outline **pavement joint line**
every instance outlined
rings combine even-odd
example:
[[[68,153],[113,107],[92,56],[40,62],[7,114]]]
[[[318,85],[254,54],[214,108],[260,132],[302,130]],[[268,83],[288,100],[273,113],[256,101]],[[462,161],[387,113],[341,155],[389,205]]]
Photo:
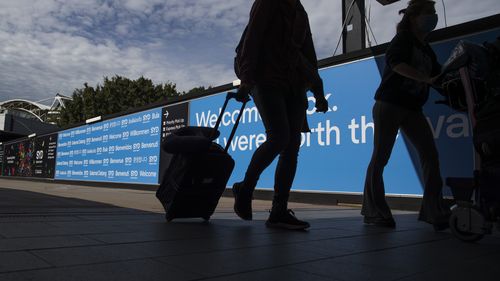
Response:
[[[207,276],[199,272],[197,272],[191,269],[192,268],[187,269],[183,267],[176,264],[169,264],[161,261],[160,259],[165,257],[155,257],[150,259],[162,265],[167,265],[175,268],[181,271],[190,273],[201,276],[201,278],[205,278],[209,276]],[[188,281],[195,280],[199,280],[197,279],[191,279]]]
[[[107,245],[111,245],[111,244],[105,241],[100,240],[94,237],[90,237],[95,234],[86,234],[81,236],[83,237],[83,238],[91,240],[96,242],[99,243]]]
[[[0,251],[0,252],[5,253],[12,252],[35,251],[55,250],[66,249],[82,248],[91,247],[102,247],[107,246],[130,245],[147,243],[160,242],[174,242],[196,240],[206,240],[211,238],[209,237],[194,237],[174,239],[162,240],[146,240],[130,242],[112,243],[107,242],[89,237],[87,236],[94,235],[100,235],[98,234],[86,234],[82,237],[89,238],[101,244],[90,244],[84,245],[66,246],[56,247],[42,248],[26,249],[18,250]],[[260,247],[281,245],[296,244],[302,243],[310,241],[312,242],[317,241],[329,240],[341,238],[347,238],[362,237],[366,235],[353,235],[348,237],[343,237],[327,238],[311,240],[302,240],[293,242],[281,243],[272,243],[265,245],[257,246],[253,246],[239,247],[227,249],[217,250],[210,250],[216,252],[221,252],[226,251],[243,249]],[[271,233],[261,233],[253,235],[257,236],[261,236],[270,234]],[[271,234],[284,233],[288,233],[286,232],[275,232]],[[230,234],[217,236],[220,237],[225,237]],[[60,237],[69,237],[67,236],[57,235]],[[14,237],[9,239],[15,239]]]
[[[18,217],[27,216],[32,216],[36,217],[45,216],[98,216],[106,215],[109,216],[138,216],[142,215],[146,216],[155,214],[157,213],[145,214],[134,214],[132,213],[128,214],[114,213],[92,212],[48,212],[42,215],[38,212],[15,213],[1,213],[0,211],[0,217],[7,217],[20,216]],[[68,214],[66,215],[60,215],[62,214]]]
[[[102,232],[96,233],[88,233],[70,234],[64,235],[58,234],[57,236],[63,237],[67,237],[81,235],[95,235],[114,234],[118,234],[137,233],[133,231],[130,232],[106,232],[100,233]],[[39,235],[35,236],[15,236],[13,237],[5,236],[6,239],[13,239],[20,238],[18,239],[25,238],[40,238],[53,237],[53,235]]]
[[[310,275],[312,275],[325,279],[332,281],[343,281],[339,279],[332,279],[332,277],[313,272],[303,271],[298,269],[292,268],[286,268],[289,266],[287,265],[283,266],[278,266],[274,268],[268,269],[260,269],[250,270],[221,275],[219,276],[209,276],[205,278],[197,279],[193,279],[189,281],[203,281],[207,280],[218,279],[222,277],[227,277],[241,275],[241,274],[254,273],[262,271],[284,268],[287,270],[292,271],[296,271],[302,273],[306,273]],[[304,263],[309,263],[308,261],[306,262],[301,262],[301,264]]]
[[[437,270],[434,268],[432,269],[427,269],[415,272],[412,273],[401,277],[399,277],[395,279],[391,280],[392,281],[404,280],[404,279],[414,276],[416,276],[423,273],[431,272]]]
[[[92,235],[100,235],[98,234],[87,234],[83,235],[71,235],[79,237],[78,236],[94,240],[100,244],[93,244],[57,247],[42,248],[26,249],[18,250],[0,251],[0,252],[5,253],[13,252],[34,251],[59,250],[64,249],[73,249],[91,247],[98,247],[126,245],[130,245],[159,242],[170,242],[196,240],[200,241],[210,239],[210,237],[196,237],[162,240],[148,240],[129,242],[115,243],[111,243],[89,237]],[[271,246],[294,245],[308,242],[318,242],[330,240],[345,239],[361,237],[376,236],[383,235],[387,233],[373,233],[371,234],[358,234],[334,237],[320,238],[322,239],[307,240],[307,239],[290,242],[278,243],[280,242],[256,246],[250,246],[238,247],[216,250],[211,250],[211,252],[220,252],[264,247]],[[256,236],[263,236],[271,234],[285,234],[290,232],[288,231],[277,231],[279,232],[253,234]],[[429,241],[423,241],[423,243],[444,240],[449,238],[443,238],[441,239],[436,239]],[[408,232],[413,230],[402,230],[400,231],[393,231],[396,232]],[[168,255],[166,256],[161,256],[159,257],[180,256],[182,255]],[[229,234],[217,236],[223,238]],[[63,235],[59,235],[56,237],[68,237]],[[190,253],[187,255],[194,254],[195,253]],[[416,244],[423,244],[421,243],[413,243]],[[204,250],[199,253],[205,252]]]
[[[0,272],[0,278],[2,274],[6,274],[22,272],[40,271],[42,270],[61,269],[65,269],[79,267],[97,265],[112,264],[116,264],[124,262],[133,261],[147,260],[151,260],[151,258],[132,258],[130,259],[114,261],[109,261],[99,262],[80,264],[69,265],[59,266],[42,267],[38,268],[30,269],[16,270]]]
[[[282,265],[266,267],[253,270],[249,270],[243,271],[236,273],[216,275],[217,276],[211,276],[207,278],[194,279],[190,281],[200,281],[225,277],[232,276],[240,274],[250,273],[262,271],[290,267],[288,266],[300,265],[300,264],[316,262],[327,260],[334,259],[351,256],[362,254],[366,254],[371,253],[400,248],[403,246],[395,246],[393,247],[389,247],[382,249],[371,250],[365,251],[356,252],[335,256],[324,257],[322,258],[313,259],[306,261],[290,263]],[[421,243],[411,243],[407,245],[404,245],[404,247],[411,246],[419,245],[420,244],[424,244],[432,242],[439,241],[438,238],[437,240]],[[172,264],[164,262],[169,265],[173,265]],[[446,239],[441,239],[444,240]]]
[[[336,212],[351,211],[358,210],[360,209],[354,208],[334,208],[330,209],[326,208],[302,208],[298,207],[300,208],[293,208],[301,212],[321,212],[325,213],[330,212]],[[228,210],[219,210],[215,213],[234,213],[234,212],[231,208],[231,211],[228,207]],[[268,213],[268,210],[259,210],[257,211],[253,211],[253,213]]]
[[[175,265],[158,260],[158,259],[168,257],[182,256],[187,255],[207,253],[211,253],[215,251],[205,251],[201,252],[186,254],[176,255],[144,257],[142,258],[134,258],[115,261],[109,261],[71,265],[43,267],[32,269],[17,270],[11,271],[0,272],[0,275],[19,272],[25,272],[46,270],[55,269],[64,269],[87,266],[95,265],[112,264],[116,264],[129,261],[149,260],[153,260],[157,262],[178,268],[181,270],[185,271],[187,270],[182,267]],[[196,279],[191,279],[191,281],[200,281],[204,280],[224,277],[247,273],[257,272],[259,271],[277,269],[295,265],[299,265],[303,263],[308,263],[344,257],[353,255],[370,253],[371,252],[376,252],[383,251],[389,249],[394,249],[400,247],[387,247],[389,248],[367,251],[355,252],[347,254],[335,256],[332,256],[305,261],[270,267],[263,268],[235,273],[205,277]],[[42,258],[35,255],[38,259],[39,258],[51,266],[51,263],[47,262]],[[412,243],[404,246],[410,246],[417,245],[420,243]],[[193,272],[188,270],[187,272],[194,273],[200,275],[200,273]],[[248,247],[251,248],[260,248],[258,247]],[[266,246],[260,246],[263,247],[268,247]]]
[[[41,260],[49,265],[50,265],[51,268],[55,268],[56,266],[46,259],[45,258],[38,255],[32,251],[28,251],[30,250],[26,251],[24,252],[26,252],[37,258]]]
[[[76,219],[76,216],[71,216],[53,215],[9,215],[3,216],[5,215],[0,215],[0,219],[4,218],[8,219],[9,218],[15,219],[26,218],[34,218],[32,219],[39,218],[60,218],[75,217]]]
[[[303,271],[299,269],[295,268],[288,268],[284,267],[286,270],[299,272],[302,273],[307,273],[305,274],[316,276],[325,279],[325,278],[330,281],[344,281],[340,279],[332,279],[332,277],[330,276],[319,274],[321,273],[311,272]]]
[[[112,219],[114,220],[106,219],[96,220],[86,219],[79,216],[23,216],[13,217],[15,216],[4,217],[0,216],[0,219],[5,218],[13,218],[11,219],[18,218],[16,219],[23,218],[28,218],[26,219],[33,218],[33,219],[40,218],[75,218],[75,221],[116,221],[120,221],[120,219]],[[135,221],[144,221],[139,219],[138,219],[136,220],[132,220]],[[13,222],[7,221],[3,221],[7,223],[11,223]],[[0,222],[0,223],[4,223],[2,222]]]
[[[156,259],[163,257],[150,257],[148,258],[133,258],[124,260],[112,261],[108,261],[92,263],[82,264],[71,265],[59,266],[43,267],[31,269],[16,270],[0,272],[0,277],[5,274],[17,273],[26,272],[32,272],[48,270],[61,269],[69,269],[73,268],[90,266],[97,265],[102,265],[117,264],[125,262],[136,261],[145,261],[149,260],[162,265],[166,264]],[[202,274],[192,271],[187,271],[180,267],[173,265],[169,265],[182,271],[198,275]],[[189,280],[195,280],[194,278]]]
[[[333,226],[318,227],[314,227],[310,229],[318,230],[333,229],[342,230],[346,230],[353,231],[349,228],[344,228],[341,226],[336,226],[333,222]],[[75,218],[82,219],[78,221],[83,221],[90,222],[95,221],[104,222],[119,221],[121,220],[113,219],[89,220],[76,216]],[[357,221],[360,219],[358,218],[334,218],[335,220],[340,222]],[[233,229],[240,226],[237,226],[218,225],[217,227],[225,227],[229,229]],[[414,230],[423,229],[423,227],[412,227],[407,230]],[[41,223],[45,223],[51,225],[51,223],[57,223],[54,221],[41,221]],[[109,234],[116,233],[133,233],[136,231],[126,231],[124,232],[113,232]],[[231,218],[225,219],[219,219],[215,218],[212,220],[235,220]],[[96,214],[96,217],[102,217],[104,214]],[[131,221],[143,222],[143,220],[138,219]],[[258,220],[254,220],[254,222],[259,221],[263,221],[266,219]],[[395,231],[386,231],[381,231],[381,233],[386,232],[393,232]],[[18,223],[22,223],[31,223],[26,221],[25,221],[24,221]],[[74,217],[72,216],[57,216],[60,217]],[[93,234],[107,234],[105,233],[90,233]],[[11,222],[0,222],[0,223],[13,223]],[[158,220],[158,222],[163,221],[165,220]],[[320,221],[324,219],[318,219]],[[148,214],[144,214],[147,216]]]
[[[311,274],[326,278],[331,278],[331,276],[315,273],[298,268],[293,268],[293,269],[303,273]],[[384,281],[395,281],[410,277],[414,275],[414,274],[412,274],[401,277],[397,277],[394,279],[387,279]],[[360,264],[359,265],[367,267],[373,267],[372,265]],[[425,270],[417,273],[415,273],[415,276],[416,275],[430,270]],[[337,279],[335,280],[341,281],[345,281],[345,279]]]
[[[327,276],[329,275],[313,272],[308,271],[298,268],[294,268],[296,267],[292,268],[292,269],[302,273],[310,274],[315,275],[322,278],[326,278],[329,280],[332,278],[330,277],[332,276]],[[333,279],[336,281],[346,281],[343,279]],[[394,281],[392,280],[383,280],[386,281]]]
[[[89,236],[101,235],[116,234],[132,234],[136,233],[139,234],[142,232],[134,231],[127,231],[121,232],[88,233],[84,233],[78,234],[56,235],[57,237],[61,237],[82,236],[104,244],[105,245],[135,244],[146,242],[159,242],[178,241],[189,240],[193,238],[178,239],[156,240],[139,241],[135,242],[117,243],[111,243],[95,239]],[[418,228],[416,229],[406,229],[402,230],[386,231],[375,233],[362,233],[332,238],[327,238],[315,240],[310,241],[319,241],[335,239],[344,238],[365,237],[363,236],[380,235],[386,234],[389,232],[393,233],[398,232],[405,232],[419,230]],[[6,239],[18,239],[41,238],[54,237],[54,235],[31,236],[13,237],[2,236]],[[278,230],[272,230],[268,232],[257,233],[256,235],[263,235],[283,233],[289,233],[289,231],[276,229]],[[327,230],[331,229],[334,230],[349,231],[353,231],[350,229],[346,229],[331,227],[325,227],[323,228],[315,228],[312,230]],[[223,227],[227,229],[234,229],[234,226],[217,226],[219,227]],[[68,247],[57,247],[57,249],[62,248],[66,248],[79,247],[81,246],[70,246]],[[197,237],[194,239],[206,239],[206,237]],[[4,252],[18,252],[16,251],[1,251]],[[45,250],[50,249],[56,249],[54,248],[44,248]],[[104,246],[102,245],[94,245],[97,246]],[[38,249],[32,249],[35,250],[40,250]],[[224,237],[224,235],[219,237]]]
[[[16,270],[4,271],[0,272],[0,278],[3,275],[8,274],[24,272],[34,271],[43,270],[57,269],[59,267],[47,266],[45,267],[39,267],[35,269],[30,269]]]

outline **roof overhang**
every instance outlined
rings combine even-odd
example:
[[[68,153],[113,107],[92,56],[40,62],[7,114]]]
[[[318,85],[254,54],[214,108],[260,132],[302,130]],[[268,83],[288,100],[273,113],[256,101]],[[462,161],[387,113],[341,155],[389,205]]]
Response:
[[[0,130],[0,142],[3,143],[7,142],[21,138],[23,138],[27,137],[27,135],[19,134],[6,131],[4,131]]]

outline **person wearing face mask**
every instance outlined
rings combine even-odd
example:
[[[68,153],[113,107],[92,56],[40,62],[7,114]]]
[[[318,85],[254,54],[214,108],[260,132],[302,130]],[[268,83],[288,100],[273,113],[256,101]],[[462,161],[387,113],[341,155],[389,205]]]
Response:
[[[252,220],[252,194],[263,171],[279,156],[275,173],[274,194],[270,216],[265,226],[289,229],[306,229],[310,224],[296,218],[293,212],[287,208],[288,199],[297,168],[297,162],[301,139],[301,132],[308,131],[306,112],[308,105],[306,92],[311,89],[316,99],[316,110],[325,113],[328,109],[328,103],[324,96],[323,83],[318,73],[317,60],[307,13],[299,0],[255,0],[250,15],[248,26],[237,49],[237,55],[235,61],[235,71],[241,82],[236,99],[243,100],[247,99],[249,94],[252,96],[263,122],[266,131],[267,139],[254,153],[248,167],[243,181],[235,183],[232,190],[235,198],[234,209],[237,215],[244,220]]]
[[[373,108],[374,130],[374,147],[372,157],[367,170],[363,198],[362,214],[366,224],[372,224],[385,227],[395,227],[395,222],[390,209],[385,199],[385,191],[383,179],[383,171],[388,161],[399,130],[404,134],[417,150],[423,174],[424,193],[419,215],[419,220],[432,224],[436,231],[448,228],[449,209],[443,206],[442,189],[443,183],[440,172],[438,154],[430,127],[421,109],[429,97],[429,88],[440,73],[441,67],[432,49],[426,41],[427,35],[436,27],[438,20],[433,1],[427,0],[410,0],[407,8],[398,12],[404,16],[397,26],[397,33],[391,42],[386,52],[386,64],[381,83],[375,95],[375,104]]]

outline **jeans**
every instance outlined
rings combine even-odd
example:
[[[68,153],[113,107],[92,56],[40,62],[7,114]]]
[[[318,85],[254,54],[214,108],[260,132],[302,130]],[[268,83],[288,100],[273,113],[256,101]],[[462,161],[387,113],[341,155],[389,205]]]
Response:
[[[271,87],[267,86],[257,86],[252,93],[252,96],[263,122],[266,131],[267,139],[254,153],[245,175],[243,185],[253,191],[262,172],[272,163],[275,158],[279,156],[278,162],[275,173],[275,179],[274,190],[275,192],[274,201],[281,202],[286,206],[297,168],[297,162],[301,139],[301,132],[306,116],[306,110],[307,102],[305,93],[294,93],[292,89]]]
[[[424,192],[419,219],[427,222],[434,223],[438,221],[446,212],[442,200],[442,189],[443,183],[440,172],[438,154],[436,149],[432,132],[426,119],[421,111],[415,111],[385,102],[377,101],[373,107],[374,131],[374,147],[372,157],[366,175],[363,199],[362,214],[369,217],[375,217],[392,218],[391,211],[385,199],[385,191],[383,179],[383,171],[389,160],[399,128],[405,136],[415,147],[418,152],[419,158],[423,173]]]

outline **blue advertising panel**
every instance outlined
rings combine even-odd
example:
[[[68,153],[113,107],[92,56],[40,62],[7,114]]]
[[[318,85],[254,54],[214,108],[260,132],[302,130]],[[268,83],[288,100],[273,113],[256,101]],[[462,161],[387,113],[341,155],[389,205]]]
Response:
[[[324,81],[325,90],[330,109],[326,114],[314,112],[314,97],[309,93],[309,107],[307,114],[311,133],[303,133],[298,168],[293,188],[295,190],[350,192],[362,192],[365,172],[371,155],[373,132],[371,109],[373,105],[373,94],[380,81],[380,75],[374,58],[324,69],[320,73]],[[242,180],[247,166],[255,149],[265,141],[266,137],[264,128],[254,103],[250,102],[245,110],[236,135],[228,150],[237,163],[229,184]],[[416,173],[409,160],[408,153],[400,137],[394,149],[385,181],[391,193],[417,194],[421,192]],[[190,120],[192,126],[214,126],[224,99],[224,94],[190,102]],[[225,145],[232,126],[238,113],[239,105],[232,103],[222,120],[220,144]],[[257,188],[273,189],[276,160],[262,175]],[[363,82],[359,78],[359,73],[363,73]]]
[[[307,113],[311,132],[302,135],[302,145],[299,155],[299,164],[293,190],[337,192],[353,192],[358,193],[363,191],[366,169],[370,160],[373,147],[373,122],[371,110],[374,103],[373,96],[380,82],[384,63],[384,56],[374,58],[370,58],[323,69],[319,72],[324,81],[324,86],[330,109],[326,114],[314,112],[314,98],[309,94],[309,108]],[[471,131],[466,114],[455,112],[443,105],[435,105],[434,101],[441,99],[436,92],[432,92],[428,105],[424,108],[439,150],[443,178],[454,176],[467,176],[472,174],[472,154]],[[405,141],[404,135],[400,134],[397,140],[387,167],[384,173],[386,192],[390,194],[419,195],[423,194],[419,174],[419,164],[413,147]],[[237,134],[230,146],[229,151],[236,161],[236,166],[228,185],[243,179],[246,168],[255,149],[266,140],[265,131],[255,105],[251,101],[244,112]],[[190,107],[190,126],[214,126],[225,96],[220,94],[192,101]],[[218,142],[225,146],[231,129],[238,113],[239,105],[232,103],[223,117]],[[459,39],[438,43],[433,46],[441,62],[445,61]],[[262,175],[257,187],[265,189],[273,189],[276,160]],[[459,38],[479,43],[497,38],[500,30],[493,30],[464,38]]]
[[[150,110],[60,132],[58,138],[55,179],[68,180],[98,181],[128,183],[157,184],[158,182],[162,109],[158,108]]]

